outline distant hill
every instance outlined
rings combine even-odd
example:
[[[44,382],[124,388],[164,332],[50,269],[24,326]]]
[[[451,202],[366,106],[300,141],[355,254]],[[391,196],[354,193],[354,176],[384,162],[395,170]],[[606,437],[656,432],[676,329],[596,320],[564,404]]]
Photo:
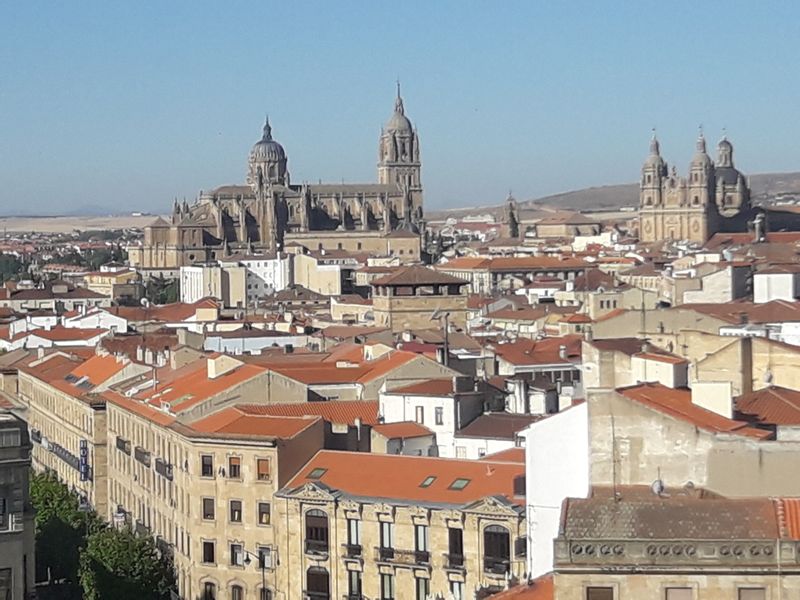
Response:
[[[537,211],[543,208],[554,208],[584,211],[591,210],[612,210],[624,207],[637,206],[639,199],[639,183],[629,183],[586,188],[519,202],[525,218],[536,218],[530,211]],[[800,197],[800,171],[790,173],[775,173],[757,174],[750,176],[753,200],[765,200],[781,194],[796,194]],[[451,217],[458,218],[469,215],[482,214],[492,214],[498,217],[502,215],[502,205],[464,208],[440,211],[432,211],[427,214],[428,218],[433,220]]]

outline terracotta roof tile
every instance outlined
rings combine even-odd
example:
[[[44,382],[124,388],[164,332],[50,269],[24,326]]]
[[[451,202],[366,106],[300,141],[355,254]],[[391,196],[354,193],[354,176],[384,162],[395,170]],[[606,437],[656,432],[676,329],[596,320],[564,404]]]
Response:
[[[728,433],[763,439],[771,436],[771,432],[749,426],[746,422],[733,420],[703,408],[693,403],[691,399],[691,391],[687,389],[675,389],[655,383],[646,383],[617,389],[618,393],[630,399],[675,418],[694,424],[699,428],[714,433]]]
[[[413,265],[415,266],[401,267],[393,273],[387,275],[376,279],[370,283],[374,286],[402,286],[425,285],[446,285],[467,284],[467,281],[427,267]]]
[[[86,377],[89,383],[96,387],[124,369],[126,365],[125,362],[112,355],[96,355],[75,368],[70,374],[73,377],[77,380]]]
[[[57,326],[48,330],[40,328],[27,333],[46,340],[63,342],[72,340],[79,341],[89,340],[95,337],[108,334],[110,330],[94,328],[89,329],[69,328],[65,328],[61,326]]]
[[[295,417],[262,415],[249,413],[237,407],[229,407],[190,424],[191,428],[199,432],[237,435],[260,436],[289,439],[295,436],[317,422],[321,418],[313,416],[303,416]]]
[[[742,395],[736,398],[736,410],[743,419],[756,420],[762,423],[778,425],[800,425],[800,391],[776,386],[771,386]]]
[[[431,379],[387,390],[387,393],[396,394],[431,396],[449,396],[454,393],[453,388],[453,378],[438,378],[436,379]]]
[[[488,600],[553,600],[555,596],[554,593],[554,579],[552,574],[547,574],[534,580],[529,583],[512,587],[497,594],[490,596]]]
[[[505,496],[510,502],[523,504],[525,499],[513,496],[514,480],[525,473],[524,465],[498,462],[360,453],[322,450],[288,483],[287,488],[292,489],[308,483],[319,483],[354,497],[377,498],[403,502],[461,506],[489,496]],[[466,479],[468,484],[460,489],[452,489],[452,484],[459,479]],[[307,477],[316,469],[326,469],[320,478],[315,479]],[[422,482],[429,477],[436,477],[428,487],[421,487]]]
[[[539,415],[530,415],[496,412],[480,415],[466,426],[455,433],[456,437],[466,437],[515,440],[518,433],[533,423],[546,417]]]
[[[295,417],[306,416],[321,416],[325,421],[333,423],[354,425],[357,418],[364,425],[375,425],[379,423],[378,413],[379,405],[378,401],[326,401],[324,402],[312,402],[260,405],[238,405],[237,409],[246,414]]]

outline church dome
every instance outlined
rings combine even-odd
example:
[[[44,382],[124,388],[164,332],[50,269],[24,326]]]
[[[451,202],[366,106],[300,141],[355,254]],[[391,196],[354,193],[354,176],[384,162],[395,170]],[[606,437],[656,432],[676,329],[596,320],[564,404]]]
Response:
[[[650,152],[645,162],[645,166],[655,167],[661,169],[667,165],[660,154],[660,145],[654,132],[650,144]]]
[[[386,132],[412,132],[413,128],[409,119],[405,116],[404,111],[403,101],[400,95],[399,83],[398,82],[397,95],[395,103],[395,109],[393,114],[387,122],[384,128]]]
[[[281,161],[286,159],[286,155],[284,149],[281,144],[273,140],[271,127],[268,118],[264,126],[262,139],[257,142],[253,147],[251,151],[251,157],[258,160],[275,161]]]
[[[709,167],[713,165],[713,162],[707,152],[705,139],[701,131],[696,144],[696,152],[692,160],[692,166],[700,166]]]

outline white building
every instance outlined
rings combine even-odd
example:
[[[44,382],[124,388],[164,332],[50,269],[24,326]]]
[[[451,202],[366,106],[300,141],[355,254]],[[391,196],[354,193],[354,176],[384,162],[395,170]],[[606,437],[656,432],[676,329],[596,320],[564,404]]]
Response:
[[[536,578],[553,570],[553,540],[558,536],[562,503],[565,498],[587,498],[590,490],[590,457],[588,403],[584,402],[532,424],[520,434],[525,438],[526,470],[526,505],[529,541],[527,570],[530,578]]]
[[[226,308],[235,308],[243,305],[246,298],[246,271],[244,267],[234,266],[223,266],[215,263],[181,266],[179,279],[181,303],[192,304],[204,298],[214,298],[220,301]]]
[[[765,303],[774,300],[780,300],[793,301],[800,297],[800,265],[794,264],[790,265],[774,265],[754,273],[753,280],[753,295],[755,303]]]
[[[128,331],[128,323],[127,319],[111,313],[109,310],[97,307],[86,310],[80,308],[74,312],[63,315],[63,327],[68,328],[91,329],[106,329],[112,331],[112,333],[124,333]]]
[[[246,292],[248,305],[254,305],[260,298],[288,288],[293,282],[293,261],[290,255],[280,253],[272,254],[232,256],[219,261],[222,266],[243,266],[246,271]]]

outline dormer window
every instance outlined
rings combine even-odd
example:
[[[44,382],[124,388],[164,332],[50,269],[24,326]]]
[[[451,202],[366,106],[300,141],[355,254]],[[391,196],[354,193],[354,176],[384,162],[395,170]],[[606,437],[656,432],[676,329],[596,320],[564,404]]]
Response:
[[[469,479],[462,478],[458,478],[453,481],[449,487],[449,489],[459,491],[465,489],[470,482]]]
[[[436,476],[427,476],[422,482],[419,487],[424,488],[428,488],[436,480]]]

